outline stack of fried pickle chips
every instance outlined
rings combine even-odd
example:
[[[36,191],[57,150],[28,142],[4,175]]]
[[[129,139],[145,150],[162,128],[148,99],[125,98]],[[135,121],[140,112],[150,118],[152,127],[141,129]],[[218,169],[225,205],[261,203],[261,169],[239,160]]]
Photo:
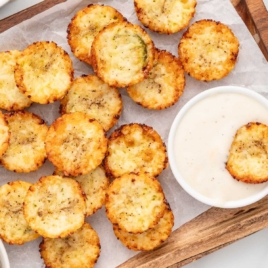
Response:
[[[120,13],[111,7],[95,5],[91,5],[77,12],[68,27],[68,42],[75,56],[82,61],[91,64],[97,76],[111,87],[126,87],[130,97],[136,102],[146,108],[159,110],[167,108],[176,103],[183,92],[185,85],[184,71],[179,60],[169,52],[156,49],[150,37],[140,26],[132,24],[126,21]],[[67,99],[68,101],[69,110],[79,110],[71,106],[74,102],[69,98],[76,99],[71,92],[68,98],[63,101],[63,111]],[[192,15],[179,27],[187,26]],[[193,3],[190,8],[194,10],[195,3]],[[77,93],[82,97],[81,93]]]
[[[120,241],[131,250],[151,250],[158,246],[166,240],[171,233],[174,222],[173,214],[169,206],[166,201],[161,185],[155,177],[158,176],[167,165],[166,148],[159,134],[151,127],[142,124],[132,123],[134,124],[123,125],[112,133],[109,139],[107,153],[104,162],[106,171],[110,177],[115,178],[108,189],[106,199],[106,212],[107,216],[113,224],[115,234]]]

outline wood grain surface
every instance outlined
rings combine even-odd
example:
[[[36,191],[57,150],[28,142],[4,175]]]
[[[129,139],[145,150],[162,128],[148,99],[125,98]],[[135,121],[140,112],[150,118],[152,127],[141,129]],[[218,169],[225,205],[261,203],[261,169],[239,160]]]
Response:
[[[253,23],[255,34],[254,36],[256,41],[261,49],[267,60],[268,60],[268,12],[263,2],[263,0],[245,0],[246,6],[248,10],[246,11],[249,13]]]
[[[267,197],[254,204],[242,208],[230,209],[212,208],[182,226],[173,232],[168,240],[160,247],[153,251],[140,253],[119,266],[119,268],[156,268],[168,267],[177,268],[200,258],[219,249],[268,226],[268,195]]]
[[[236,9],[238,13],[243,20],[246,25],[256,41],[267,60],[268,60],[268,13],[264,5],[263,0],[230,0]]]

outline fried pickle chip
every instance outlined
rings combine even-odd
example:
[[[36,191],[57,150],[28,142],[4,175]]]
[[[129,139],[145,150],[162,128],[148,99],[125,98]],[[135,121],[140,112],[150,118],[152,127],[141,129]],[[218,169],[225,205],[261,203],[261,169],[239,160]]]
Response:
[[[122,99],[118,89],[109,86],[100,80],[96,75],[90,75],[76,78],[66,96],[61,100],[61,104],[60,111],[62,114],[67,113],[78,112],[82,112],[99,121],[106,132],[115,125],[119,118],[121,113],[122,107]]]
[[[71,85],[73,78],[73,71],[72,62],[68,54],[54,42],[43,41],[41,42],[36,42],[28,46],[17,59],[17,63],[15,69],[15,79],[18,89],[34,102],[45,104],[54,102],[64,97]]]
[[[109,177],[118,177],[124,174],[132,172],[136,173],[141,172],[147,173],[148,175],[155,176],[159,175],[167,166],[168,162],[165,145],[157,132],[151,127],[144,125],[145,124],[132,123],[120,127],[112,133],[109,139],[107,153],[104,162],[106,172]]]
[[[228,75],[235,65],[239,51],[239,42],[229,27],[219,22],[208,20],[200,20],[189,27],[181,39],[179,44],[178,51],[179,57],[186,72],[195,79],[203,81],[207,81],[218,80]]]
[[[171,234],[174,223],[174,216],[172,211],[168,205],[167,205],[163,216],[160,220],[156,226],[142,233],[135,234],[126,232],[120,229],[117,225],[113,225],[113,229],[116,236],[125,246],[132,250],[138,251],[143,250],[141,251],[146,251],[153,250],[164,242]]]
[[[86,197],[86,217],[90,216],[103,206],[105,202],[105,197],[106,191],[109,185],[109,181],[107,177],[103,168],[103,167],[100,166],[95,169],[89,173],[87,174],[75,177],[70,177],[72,178],[79,182]],[[63,173],[55,169],[54,174],[54,175],[58,175],[60,176],[65,177]]]
[[[26,221],[23,212],[23,202],[29,187],[31,186],[31,183],[26,182],[22,181],[14,181],[4,185],[0,186],[0,238],[4,240],[7,243],[20,245],[24,243],[35,239],[39,237],[37,233],[32,230]]]
[[[154,49],[154,45],[150,37],[140,26],[125,22],[120,22],[109,25],[98,33],[93,42],[91,53],[92,65],[95,72],[104,82],[111,86],[120,87],[130,86],[142,81],[146,77],[148,76],[149,72],[153,66]]]
[[[153,31],[161,33],[170,34],[175,33],[187,27],[190,21],[193,17],[195,13],[196,1],[194,0],[172,0],[166,1],[162,0],[158,1],[152,0],[134,0],[134,3],[137,16],[141,23],[148,28]]]
[[[260,123],[251,122],[245,125],[238,129],[235,136],[230,149],[227,163],[226,168],[235,179],[248,183],[259,183],[263,182],[268,181],[268,126]]]
[[[48,158],[55,166],[59,170],[63,172],[65,176],[77,176],[86,174],[90,172],[100,165],[105,155],[107,148],[107,139],[104,130],[97,120],[91,118],[87,115],[80,112],[76,112],[74,113],[66,114],[59,118],[50,126],[46,140],[46,149]]]
[[[48,127],[40,117],[32,113],[25,111],[19,111],[15,112],[5,113],[5,118],[8,124],[10,133],[10,138],[9,145],[7,150],[0,159],[1,164],[7,169],[16,172],[30,172],[36,170],[41,167],[46,159],[45,140],[48,131]]]
[[[16,60],[20,55],[20,51],[16,50],[12,50],[10,51],[0,52],[0,109],[3,109],[9,111],[21,110],[30,106],[31,100],[24,95],[17,87],[15,81],[14,75]]]
[[[55,268],[92,268],[97,261],[100,254],[100,241],[97,233],[89,224],[85,222],[81,228],[71,235],[65,238],[58,238],[54,239],[48,238],[44,238],[40,245],[40,253],[45,263],[46,267]]]
[[[42,178],[30,187],[24,201],[24,213],[26,220],[32,229],[44,237],[53,238],[65,237],[71,234],[80,228],[84,224],[85,214],[85,209],[86,207],[84,194],[79,183],[72,179],[67,178],[63,178],[59,176],[48,176]]]
[[[96,4],[94,5],[92,4],[78,11],[72,19],[68,26],[67,33],[68,33],[67,38],[72,51],[77,58],[91,65],[91,46],[94,39],[97,34],[104,28],[111,23],[124,21],[124,17],[115,9],[109,6],[104,6]]]
[[[5,153],[9,145],[10,135],[9,128],[4,116],[0,110],[0,157]]]
[[[130,174],[126,174],[115,179],[110,185],[107,191],[106,198],[106,215],[113,224],[118,224],[119,228],[127,232],[136,233],[140,233],[156,226],[159,221],[163,216],[166,206],[164,202],[165,200],[164,194],[160,183],[154,178],[143,173],[137,174],[132,173]]]
[[[180,62],[177,58],[170,53],[166,51],[161,51],[156,49],[155,55],[154,66],[151,70],[148,77],[146,79],[139,83],[127,88],[127,91],[130,97],[136,102],[142,106],[149,109],[155,109],[159,110],[167,108],[175,104],[183,92],[185,86],[185,82],[184,71]]]

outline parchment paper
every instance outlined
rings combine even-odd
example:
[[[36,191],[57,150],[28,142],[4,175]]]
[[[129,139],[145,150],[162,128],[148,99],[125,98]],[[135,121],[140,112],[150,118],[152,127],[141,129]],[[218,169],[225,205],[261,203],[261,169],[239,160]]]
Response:
[[[231,4],[229,0],[198,0],[196,14],[192,22],[202,19],[211,19],[220,21],[230,26],[240,42],[240,51],[236,67],[227,77],[219,81],[207,83],[197,81],[187,76],[186,87],[184,93],[177,104],[167,110],[159,111],[151,111],[143,108],[134,103],[121,88],[124,108],[120,119],[116,127],[125,123],[138,122],[152,126],[162,137],[166,144],[171,123],[178,112],[186,102],[198,93],[212,87],[226,85],[237,85],[247,87],[260,93],[268,98],[268,65],[253,38]],[[78,61],[72,54],[66,40],[66,30],[70,20],[77,11],[91,3],[100,3],[117,8],[129,21],[139,24],[133,6],[133,0],[120,0],[86,1],[70,0],[65,3],[58,5],[43,13],[38,15],[33,18],[18,25],[0,35],[0,51],[14,49],[23,49],[29,44],[35,41],[44,40],[54,41],[65,49],[71,55],[75,70],[75,76],[92,73],[92,68]],[[104,208],[86,219],[99,234],[101,242],[101,255],[96,265],[97,268],[106,268],[115,267],[137,253],[127,250],[115,237],[112,230],[112,226],[105,216]],[[160,175],[159,179],[175,216],[175,229],[209,208],[209,207],[193,199],[178,185],[169,168]],[[12,268],[37,268],[45,267],[38,251],[41,238],[21,246],[12,246],[5,244],[10,260]],[[37,181],[41,176],[53,174],[53,167],[48,161],[38,171],[27,174],[15,174],[0,167],[0,184],[19,179],[31,182]],[[147,30],[158,48],[168,50],[177,56],[177,46],[182,34],[162,35]],[[58,111],[59,103],[45,105],[34,104],[28,110],[41,116],[49,125],[59,116]]]

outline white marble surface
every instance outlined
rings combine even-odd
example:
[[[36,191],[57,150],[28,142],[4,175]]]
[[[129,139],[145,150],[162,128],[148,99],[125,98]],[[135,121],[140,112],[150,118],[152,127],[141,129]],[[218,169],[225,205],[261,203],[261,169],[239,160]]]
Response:
[[[268,248],[268,228],[263,230],[249,236],[230,245],[200,259],[183,267],[187,268],[249,268],[268,268],[268,256],[267,252]]]
[[[1,7],[8,3],[10,1],[8,0],[0,0],[0,7]]]
[[[268,10],[268,0],[263,0],[264,4],[266,6],[267,12]]]

